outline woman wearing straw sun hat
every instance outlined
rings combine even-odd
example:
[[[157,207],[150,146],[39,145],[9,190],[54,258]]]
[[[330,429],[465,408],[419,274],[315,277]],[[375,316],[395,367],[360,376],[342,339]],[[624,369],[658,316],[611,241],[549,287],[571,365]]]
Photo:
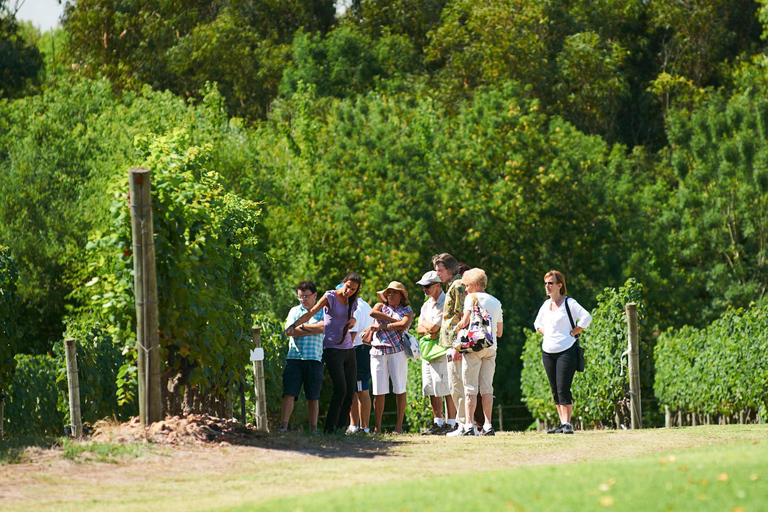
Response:
[[[408,301],[408,293],[403,284],[393,280],[385,289],[377,292],[379,302],[373,308],[369,316],[374,319],[374,323],[368,330],[373,333],[371,355],[371,371],[373,379],[373,386],[375,417],[375,434],[381,434],[381,424],[386,395],[390,390],[389,381],[392,380],[392,392],[396,395],[397,417],[395,433],[401,433],[406,403],[407,359],[404,349],[402,337],[409,327],[414,317]]]

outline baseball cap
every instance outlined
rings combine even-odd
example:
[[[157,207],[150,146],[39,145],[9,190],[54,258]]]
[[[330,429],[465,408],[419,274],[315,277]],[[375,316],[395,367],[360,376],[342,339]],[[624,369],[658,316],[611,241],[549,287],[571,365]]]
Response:
[[[441,283],[441,280],[438,276],[436,271],[432,270],[424,274],[420,281],[415,282],[417,285],[426,286],[436,283]]]

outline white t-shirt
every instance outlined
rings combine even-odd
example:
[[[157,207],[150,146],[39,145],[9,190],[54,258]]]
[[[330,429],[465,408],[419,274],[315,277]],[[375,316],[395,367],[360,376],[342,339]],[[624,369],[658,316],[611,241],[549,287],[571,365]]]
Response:
[[[423,325],[423,322],[427,322],[441,327],[443,319],[443,309],[446,298],[445,294],[442,290],[437,300],[430,297],[425,301],[421,308],[419,318],[419,326]]]
[[[494,344],[489,348],[495,351],[498,345],[497,334],[498,323],[503,323],[503,315],[501,303],[494,297],[485,292],[477,292],[475,293],[468,293],[465,299],[464,307],[464,311],[470,311],[474,305],[473,295],[477,298],[478,305],[486,310],[491,318],[492,332],[494,340]]]
[[[542,346],[543,351],[551,354],[563,352],[568,349],[575,343],[576,339],[569,334],[573,328],[568,317],[564,300],[562,305],[553,311],[550,310],[551,299],[547,299],[541,307],[535,320],[534,327],[544,331]],[[573,298],[567,297],[569,309],[573,318],[574,324],[585,329],[589,326],[592,320],[590,313],[577,303]]]
[[[372,309],[368,303],[358,297],[357,302],[357,307],[354,316],[356,323],[354,327],[355,336],[353,340],[353,346],[358,346],[363,344],[360,334],[372,324],[374,320],[369,316]]]

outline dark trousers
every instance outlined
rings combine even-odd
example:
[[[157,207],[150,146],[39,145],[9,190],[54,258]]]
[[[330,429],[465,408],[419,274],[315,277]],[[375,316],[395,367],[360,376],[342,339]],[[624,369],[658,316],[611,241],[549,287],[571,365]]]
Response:
[[[556,353],[549,353],[542,351],[542,360],[550,385],[555,404],[562,405],[569,405],[573,403],[571,388],[576,369],[578,356],[576,345],[575,344],[568,349],[562,352]]]
[[[349,423],[349,416],[356,383],[357,372],[356,353],[354,349],[344,349],[326,348],[323,352],[323,359],[331,380],[333,391],[327,414],[324,430],[327,433],[332,433],[338,429],[346,427]]]

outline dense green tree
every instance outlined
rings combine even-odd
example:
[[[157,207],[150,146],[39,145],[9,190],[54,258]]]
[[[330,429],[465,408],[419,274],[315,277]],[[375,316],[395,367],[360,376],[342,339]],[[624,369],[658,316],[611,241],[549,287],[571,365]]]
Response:
[[[22,338],[20,328],[20,319],[21,301],[16,291],[18,276],[18,270],[8,248],[0,245],[0,402],[4,401],[4,393],[9,387],[16,365],[14,357],[19,348],[20,342]]]
[[[26,38],[23,30],[16,18],[16,13],[9,4],[9,0],[0,0],[0,98],[11,98],[23,95],[30,85],[36,82],[43,67],[42,55],[34,43]]]
[[[746,306],[751,302],[764,296],[768,285],[768,220],[760,212],[768,211],[768,103],[760,91],[748,91],[726,99],[717,96],[691,115],[685,110],[670,116],[669,133],[672,149],[669,155],[670,163],[677,172],[679,184],[672,197],[668,213],[660,219],[662,232],[667,232],[674,265],[682,274],[701,308],[702,321],[729,306]]]
[[[294,32],[301,27],[323,33],[333,25],[335,12],[332,1],[305,0],[300,2],[258,1],[176,0],[128,1],[117,4],[104,0],[83,0],[67,4],[63,22],[69,34],[67,46],[73,65],[85,77],[107,77],[117,88],[139,90],[144,83],[160,90],[168,89],[184,96],[200,97],[199,92],[207,82],[217,82],[227,100],[229,113],[253,119],[264,116],[275,95],[288,52],[282,45],[291,43]]]
[[[410,0],[353,0],[346,16],[354,23],[375,39],[391,34],[396,34],[406,36],[420,53],[427,45],[430,31],[437,27],[440,22],[442,11],[448,2],[444,0],[421,0],[417,2]]]
[[[418,54],[410,40],[402,35],[387,33],[375,40],[351,24],[343,24],[323,37],[319,34],[314,35],[301,31],[297,32],[292,46],[293,60],[284,73],[280,90],[283,96],[290,96],[296,91],[300,82],[314,87],[315,93],[319,96],[347,97],[365,93],[370,90],[374,89],[384,81],[403,77],[418,68]]]

